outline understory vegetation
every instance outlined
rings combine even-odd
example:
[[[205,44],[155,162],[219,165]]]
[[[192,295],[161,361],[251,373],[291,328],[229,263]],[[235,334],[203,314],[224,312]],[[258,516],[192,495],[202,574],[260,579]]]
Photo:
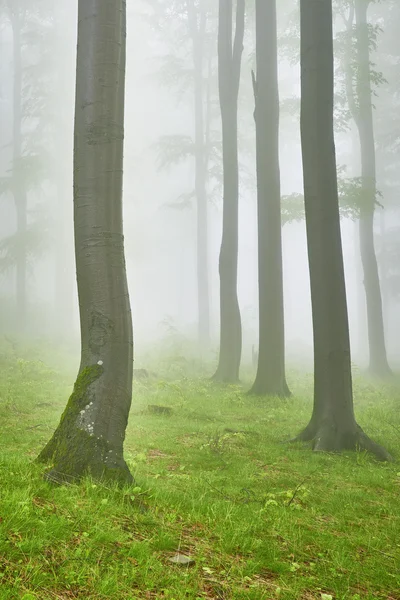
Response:
[[[44,466],[34,462],[58,422],[73,385],[76,366],[66,357],[36,343],[35,349],[6,344],[0,350],[0,416],[2,427],[0,462],[0,600],[139,599],[143,598],[196,599],[297,599],[400,600],[400,520],[399,516],[400,470],[398,463],[380,463],[365,453],[312,453],[308,445],[285,443],[307,423],[312,409],[312,377],[289,371],[288,378],[293,395],[290,399],[259,398],[246,395],[251,377],[240,386],[223,387],[195,374],[182,361],[164,369],[168,361],[153,365],[148,377],[134,383],[133,402],[125,445],[125,458],[136,480],[134,485],[120,489],[87,479],[80,485],[53,486],[43,480]],[[355,407],[359,424],[397,459],[400,439],[399,395],[397,382],[385,387],[355,376]],[[170,562],[177,553],[189,559],[185,564]]]

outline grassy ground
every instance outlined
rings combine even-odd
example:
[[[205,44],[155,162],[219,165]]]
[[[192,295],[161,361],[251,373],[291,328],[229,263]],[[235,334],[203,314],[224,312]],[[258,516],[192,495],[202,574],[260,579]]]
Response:
[[[240,387],[219,388],[205,380],[186,379],[176,371],[173,379],[155,379],[145,384],[135,383],[133,404],[126,442],[126,459],[136,477],[136,487],[120,491],[89,481],[55,489],[42,480],[42,467],[31,463],[58,422],[75,378],[75,365],[65,364],[62,370],[47,366],[57,364],[57,357],[31,361],[33,352],[7,348],[0,351],[0,599],[139,599],[143,598],[194,599],[354,599],[400,599],[400,467],[395,464],[379,464],[363,453],[313,454],[307,446],[281,444],[307,423],[311,408],[311,378],[291,374],[290,383],[295,395],[288,401],[247,397]],[[385,445],[395,456],[399,455],[400,430],[399,391],[358,381],[355,392],[357,420],[375,440]],[[172,564],[169,559],[179,550],[195,562],[188,566]],[[172,415],[153,413],[148,405],[171,406]]]

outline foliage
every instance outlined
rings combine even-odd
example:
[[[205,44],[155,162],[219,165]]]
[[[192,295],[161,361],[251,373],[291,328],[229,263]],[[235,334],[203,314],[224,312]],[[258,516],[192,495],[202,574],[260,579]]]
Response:
[[[341,218],[346,218],[354,220],[358,218],[360,210],[364,201],[364,191],[361,177],[345,177],[345,167],[338,167],[338,185],[339,205]],[[282,196],[282,225],[303,220],[305,216],[304,211],[304,196],[300,193],[294,193]],[[380,201],[382,194],[378,189],[375,201],[377,206],[383,207]]]
[[[240,386],[221,388],[197,379],[165,380],[166,385],[136,383],[132,419],[127,432],[126,455],[139,483],[123,490],[85,480],[81,486],[51,487],[42,480],[42,467],[31,462],[58,421],[73,374],[47,368],[39,359],[44,356],[44,348],[28,352],[17,347],[14,354],[0,347],[0,416],[2,423],[2,450],[0,458],[0,482],[2,494],[0,557],[1,597],[49,600],[58,597],[83,597],[89,600],[112,598],[227,598],[247,600],[309,598],[387,599],[397,597],[400,582],[396,564],[400,557],[398,511],[399,472],[395,464],[379,464],[363,453],[336,455],[310,453],[302,447],[278,443],[294,433],[311,409],[309,381],[292,372],[290,384],[297,396],[285,402],[247,397]],[[357,410],[360,423],[393,448],[398,447],[400,426],[397,405],[397,389],[379,388],[358,379],[355,386]],[[172,565],[168,559],[178,551],[196,561],[190,569]],[[173,418],[146,411],[152,402],[173,407]]]

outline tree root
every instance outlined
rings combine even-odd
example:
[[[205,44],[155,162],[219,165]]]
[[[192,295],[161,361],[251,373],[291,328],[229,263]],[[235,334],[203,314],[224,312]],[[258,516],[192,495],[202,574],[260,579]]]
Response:
[[[360,426],[355,423],[354,428],[342,430],[335,426],[323,422],[316,426],[311,423],[294,438],[288,441],[290,443],[311,441],[313,451],[318,452],[339,452],[346,450],[366,451],[372,454],[377,460],[392,462],[394,459],[384,447],[371,440],[365,433]]]

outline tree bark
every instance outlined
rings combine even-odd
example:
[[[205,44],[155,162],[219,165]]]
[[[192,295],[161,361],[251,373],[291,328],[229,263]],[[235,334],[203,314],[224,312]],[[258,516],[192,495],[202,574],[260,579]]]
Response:
[[[19,243],[16,261],[16,314],[19,331],[23,333],[26,327],[27,309],[27,261],[25,239],[27,228],[27,195],[25,183],[21,178],[21,171],[18,167],[22,158],[22,70],[21,47],[21,15],[19,2],[16,0],[10,7],[10,12],[13,35],[13,192],[16,214],[17,231]]]
[[[256,46],[257,78],[254,82],[257,161],[258,248],[259,312],[259,345],[257,374],[250,392],[256,394],[286,397],[291,394],[286,382],[285,369],[284,314],[283,288],[281,207],[279,153],[279,106],[276,1],[256,0]]]
[[[238,251],[238,207],[239,201],[238,134],[238,97],[243,47],[245,10],[245,0],[237,0],[235,39],[232,47],[232,0],[219,0],[218,61],[219,93],[222,123],[223,179],[223,223],[222,240],[219,261],[220,289],[220,341],[219,364],[212,379],[229,383],[238,382],[242,345],[242,326],[237,291]]]
[[[132,482],[132,477],[123,457],[123,445],[131,402],[132,389],[133,345],[131,314],[125,267],[122,216],[122,194],[126,19],[126,0],[78,0],[78,45],[74,145],[74,213],[75,247],[81,331],[81,362],[74,390],[53,436],[37,458],[42,461],[52,461],[53,467],[47,474],[47,479],[59,483],[78,479],[85,474],[98,478],[110,479],[122,484]]]
[[[197,204],[197,284],[198,306],[198,337],[200,349],[208,349],[210,341],[210,310],[209,287],[208,251],[208,225],[207,192],[206,188],[207,182],[205,137],[204,112],[204,50],[207,16],[206,9],[203,3],[197,11],[192,0],[188,0],[188,12],[190,33],[193,45],[195,124],[195,189]]]
[[[369,371],[374,375],[380,377],[386,377],[391,374],[386,351],[382,302],[379,274],[374,241],[374,219],[376,196],[376,165],[370,73],[369,38],[367,15],[369,0],[355,0],[355,9],[357,40],[357,77],[358,117],[356,121],[360,142],[361,158],[362,200],[359,223],[360,247],[363,268],[367,310],[369,349]]]
[[[348,319],[339,211],[333,121],[333,94],[334,90],[332,12],[332,0],[301,0],[301,133],[306,223],[312,307],[314,350],[314,402],[313,413],[309,424],[295,440],[312,440],[314,451],[339,451],[343,449],[363,448],[373,452],[379,459],[391,459],[386,450],[369,439],[355,421],[353,405],[351,362]]]

